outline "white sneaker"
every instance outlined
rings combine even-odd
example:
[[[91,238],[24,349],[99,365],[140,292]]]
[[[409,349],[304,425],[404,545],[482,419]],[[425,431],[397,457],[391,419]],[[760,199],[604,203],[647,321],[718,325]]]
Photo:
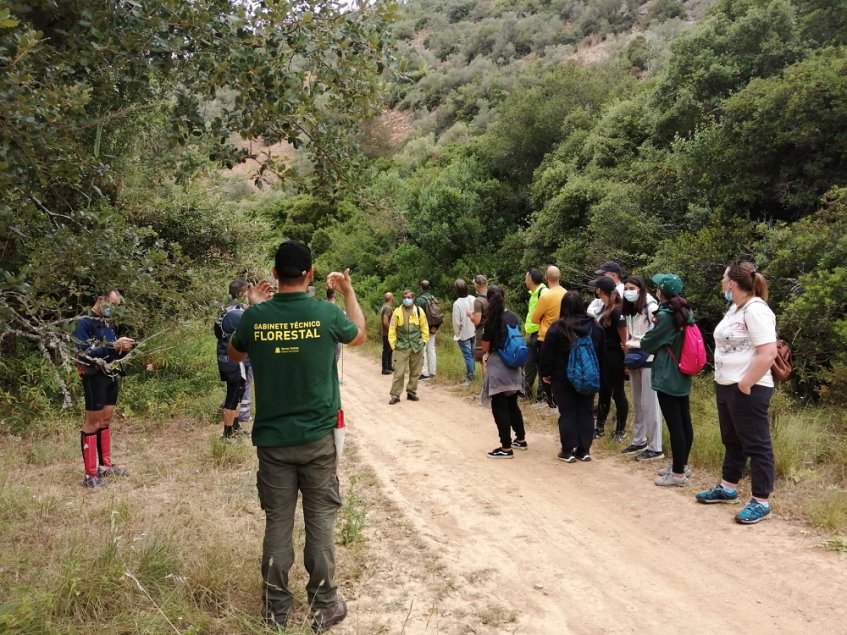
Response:
[[[661,476],[654,481],[657,486],[677,486],[681,487],[687,485],[688,479],[686,476],[677,476],[671,472],[662,476]]]
[[[660,476],[664,476],[668,474],[672,473],[672,466],[670,464],[658,470],[657,473]],[[684,472],[686,477],[691,477],[691,469],[687,464],[684,468]]]

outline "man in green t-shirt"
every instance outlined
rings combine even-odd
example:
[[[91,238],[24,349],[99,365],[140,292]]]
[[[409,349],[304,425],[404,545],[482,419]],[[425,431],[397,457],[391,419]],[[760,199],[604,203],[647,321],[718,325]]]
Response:
[[[338,306],[309,297],[306,291],[314,275],[310,248],[295,240],[281,243],[275,255],[274,278],[278,280],[278,293],[272,294],[273,286],[265,280],[249,290],[250,308],[245,311],[229,344],[228,355],[236,363],[249,355],[254,375],[256,410],[252,436],[259,462],[257,485],[261,505],[266,514],[262,564],[264,618],[273,626],[286,626],[294,598],[287,579],[294,559],[292,536],[298,491],[302,493],[305,534],[304,564],[310,576],[306,589],[309,603],[314,610],[313,630],[320,633],[347,617],[346,603],[338,597],[335,576],[334,528],[337,510],[341,504],[336,471],[337,459],[333,432],[341,409],[335,351],[337,342],[357,346],[366,340],[365,320],[353,289],[348,271],[328,274],[327,286],[345,295],[347,315]]]

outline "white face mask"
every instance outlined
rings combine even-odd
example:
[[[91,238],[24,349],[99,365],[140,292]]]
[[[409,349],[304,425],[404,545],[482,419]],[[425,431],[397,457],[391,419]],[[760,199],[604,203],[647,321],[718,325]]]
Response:
[[[630,302],[636,302],[639,296],[639,290],[635,289],[625,289],[623,293],[625,299]]]

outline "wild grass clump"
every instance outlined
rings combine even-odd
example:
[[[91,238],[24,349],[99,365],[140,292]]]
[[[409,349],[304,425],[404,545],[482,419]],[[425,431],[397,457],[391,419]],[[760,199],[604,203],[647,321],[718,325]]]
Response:
[[[76,426],[66,426],[50,436],[32,438],[30,444],[24,444],[23,459],[27,465],[41,466],[48,466],[74,459],[79,455],[79,433]]]
[[[829,551],[836,551],[842,553],[847,553],[847,537],[843,536],[837,536],[823,542],[823,548]]]
[[[847,528],[847,490],[832,488],[818,493],[809,506],[808,514],[810,521],[814,526],[831,531],[841,531]]]
[[[344,502],[339,513],[337,525],[337,541],[344,547],[364,540],[364,530],[367,525],[367,500],[359,495],[357,487],[358,476],[353,475],[350,479]]]
[[[230,440],[217,437],[211,439],[210,443],[211,447],[211,462],[214,467],[221,468],[234,467],[243,465],[249,461],[252,455],[251,448],[248,444],[240,440]]]

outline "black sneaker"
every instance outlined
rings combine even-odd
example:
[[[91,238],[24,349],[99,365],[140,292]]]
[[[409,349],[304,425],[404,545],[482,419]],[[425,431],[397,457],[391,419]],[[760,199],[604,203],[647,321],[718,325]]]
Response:
[[[421,374],[419,377],[419,381],[427,381],[431,378],[427,375]]]
[[[411,401],[418,401],[421,399],[415,394],[417,393],[407,393],[407,399]]]
[[[505,451],[502,447],[498,447],[491,451],[487,453],[487,457],[495,459],[511,459],[515,456],[511,449]]]
[[[524,440],[518,440],[516,439],[512,441],[512,449],[524,450],[528,450],[528,443]]]
[[[392,375],[394,371],[390,370],[382,370],[382,375]]]
[[[639,454],[636,458],[637,461],[645,462],[663,459],[665,456],[663,452],[650,450],[645,450]]]
[[[639,445],[633,443],[621,450],[621,454],[627,455],[638,454],[642,452],[647,449],[647,443]]]
[[[590,462],[592,459],[591,455],[586,451],[579,449],[577,449],[574,454],[577,459],[584,462]]]
[[[574,456],[573,452],[560,451],[557,456],[560,461],[568,463],[573,463],[576,461],[576,457]]]
[[[603,437],[604,435],[604,429],[602,428],[595,428],[594,433],[594,439],[599,439]]]
[[[628,434],[624,431],[615,431],[617,432],[613,433],[612,440],[614,442],[623,442],[627,435]]]
[[[346,603],[342,600],[338,600],[331,606],[315,612],[315,617],[311,625],[313,633],[323,633],[335,624],[339,623],[345,619],[347,615],[347,608]]]
[[[396,397],[392,396],[389,401],[389,405],[393,405],[399,403],[400,401],[399,397]]]

